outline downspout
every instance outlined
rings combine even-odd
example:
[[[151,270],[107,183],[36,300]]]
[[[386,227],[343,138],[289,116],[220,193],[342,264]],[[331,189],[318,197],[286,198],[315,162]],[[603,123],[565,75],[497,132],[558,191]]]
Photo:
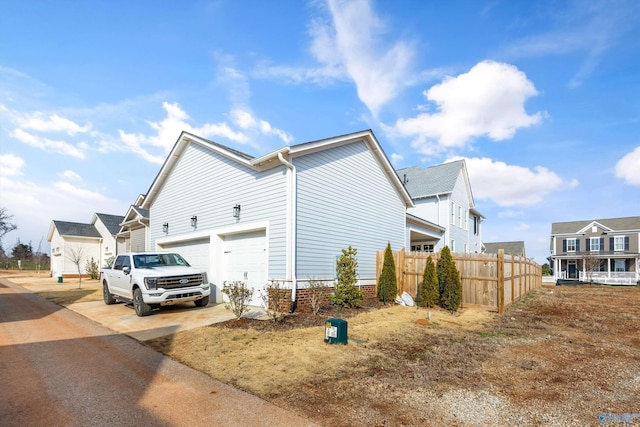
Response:
[[[290,259],[288,276],[291,277],[292,287],[290,313],[294,312],[297,306],[296,297],[297,286],[296,267],[297,260],[296,255],[296,213],[297,197],[296,193],[297,189],[297,175],[295,166],[284,158],[281,152],[278,152],[278,158],[281,163],[288,168],[291,175],[291,179],[288,190],[289,194],[288,202],[289,216],[290,220],[288,225],[289,245],[289,249]]]

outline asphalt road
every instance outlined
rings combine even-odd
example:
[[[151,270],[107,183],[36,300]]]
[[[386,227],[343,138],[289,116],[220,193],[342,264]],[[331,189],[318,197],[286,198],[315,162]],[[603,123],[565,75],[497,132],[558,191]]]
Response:
[[[76,313],[52,303],[0,277],[0,425],[5,426],[205,426],[295,426],[314,425],[309,421],[292,414],[261,399],[214,380],[203,374],[178,363],[146,347],[129,337],[118,334]]]

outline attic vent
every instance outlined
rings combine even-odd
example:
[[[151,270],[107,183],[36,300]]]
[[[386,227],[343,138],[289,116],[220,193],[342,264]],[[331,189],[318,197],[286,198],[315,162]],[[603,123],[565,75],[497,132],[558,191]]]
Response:
[[[596,228],[598,227],[594,225],[593,227],[592,225],[592,233],[597,233],[598,228]]]

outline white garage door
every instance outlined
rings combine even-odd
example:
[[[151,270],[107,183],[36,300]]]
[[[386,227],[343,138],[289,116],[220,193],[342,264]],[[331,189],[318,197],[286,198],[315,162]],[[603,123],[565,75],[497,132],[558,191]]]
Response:
[[[223,246],[223,281],[231,282],[234,281],[244,281],[248,287],[254,290],[253,298],[250,305],[261,305],[260,294],[267,280],[266,261],[266,237],[264,231],[229,235],[225,236]]]
[[[210,251],[210,242],[209,238],[174,243],[168,243],[161,245],[161,249],[164,251],[178,252],[190,265],[205,271],[209,273]]]

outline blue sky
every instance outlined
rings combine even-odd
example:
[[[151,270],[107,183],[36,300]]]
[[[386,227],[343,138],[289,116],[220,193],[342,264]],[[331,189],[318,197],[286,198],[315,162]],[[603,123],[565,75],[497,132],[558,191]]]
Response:
[[[285,146],[372,128],[395,167],[428,166],[456,158],[466,158],[477,209],[484,215],[483,241],[526,240],[527,255],[542,264],[548,255],[551,222],[640,215],[640,2],[634,1],[350,1],[128,1],[25,1],[0,2],[0,206],[7,207],[19,229],[5,236],[2,247],[9,250],[18,238],[36,247],[46,235],[52,219],[89,222],[94,211],[123,215],[138,194],[146,192],[182,129],[255,156]]]

